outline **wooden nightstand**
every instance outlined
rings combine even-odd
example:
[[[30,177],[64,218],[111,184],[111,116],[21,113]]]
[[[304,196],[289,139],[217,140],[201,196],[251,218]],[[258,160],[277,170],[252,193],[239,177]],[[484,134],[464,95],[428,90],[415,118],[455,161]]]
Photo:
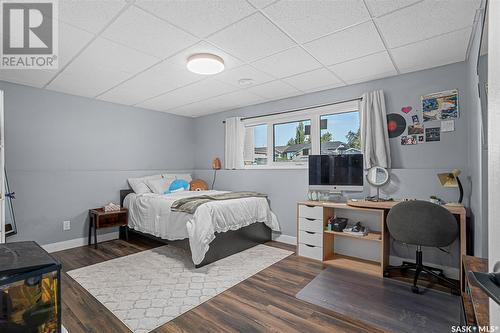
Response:
[[[89,225],[88,244],[90,247],[91,243],[92,228],[94,228],[94,243],[96,249],[97,247],[97,229],[104,228],[126,226],[128,225],[128,209],[122,208],[118,211],[105,212],[103,208],[98,208],[94,209],[89,209]],[[128,228],[124,228],[125,230],[125,237],[128,241]]]

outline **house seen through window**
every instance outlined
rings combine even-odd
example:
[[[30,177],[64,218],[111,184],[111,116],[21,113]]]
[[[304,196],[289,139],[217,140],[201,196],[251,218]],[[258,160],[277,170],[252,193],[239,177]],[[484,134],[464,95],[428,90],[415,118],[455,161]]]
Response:
[[[251,123],[245,126],[244,166],[248,167],[255,166],[268,166],[277,167],[289,165],[307,166],[309,155],[318,154],[326,155],[349,154],[361,154],[360,125],[359,113],[356,107],[352,106],[339,112],[335,110],[314,110],[302,116],[292,115],[290,120],[282,116],[276,119],[262,120],[262,124]]]

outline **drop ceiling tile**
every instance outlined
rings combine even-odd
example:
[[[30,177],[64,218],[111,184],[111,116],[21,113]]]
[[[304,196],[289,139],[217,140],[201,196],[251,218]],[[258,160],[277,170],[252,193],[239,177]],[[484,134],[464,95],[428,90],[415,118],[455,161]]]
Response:
[[[154,57],[140,52],[117,43],[99,37],[90,44],[78,57],[75,61],[81,66],[86,67],[94,67],[97,65],[102,68],[108,69],[112,71],[122,71],[134,74],[150,66],[159,61],[159,58]]]
[[[287,83],[296,88],[303,91],[307,91],[316,90],[317,88],[326,87],[331,88],[340,86],[345,85],[337,77],[325,68],[320,68],[312,71],[300,74],[283,79]]]
[[[170,113],[186,116],[199,116],[207,114],[220,112],[259,103],[265,101],[263,98],[241,90],[235,92],[207,99],[201,102],[198,102],[182,106],[168,111]]]
[[[467,29],[457,31],[430,39],[391,50],[395,62],[401,72],[410,72],[435,67],[465,60],[468,43],[472,28],[465,28]]]
[[[65,0],[58,2],[59,6],[59,21],[61,21],[88,31],[93,33],[97,33],[107,25],[120,11],[123,8],[127,5],[125,1],[117,0]]]
[[[140,0],[135,3],[140,7],[182,28],[199,37],[205,37],[237,21],[242,18],[251,14],[256,10],[244,0],[233,0],[229,1],[219,0],[171,0],[167,1],[149,0]]]
[[[115,88],[110,90],[105,93],[98,96],[97,99],[109,102],[126,105],[133,105],[146,99],[143,94],[143,91],[139,90],[126,91],[125,89]]]
[[[81,51],[84,47],[94,36],[93,34],[86,31],[61,22],[59,24],[59,68],[61,68],[67,64],[71,59]]]
[[[189,117],[195,117],[202,114],[207,114],[214,113],[227,110],[227,109],[221,107],[215,106],[208,106],[202,102],[196,102],[176,108],[168,110],[168,113]]]
[[[394,11],[399,9],[421,1],[422,0],[365,0],[370,10],[371,14],[375,17],[383,15]]]
[[[383,52],[371,55],[361,58],[335,65],[328,67],[331,69],[347,83],[352,84],[376,79],[389,76],[396,75],[397,71],[394,67],[388,54],[385,51]]]
[[[274,2],[275,2],[280,0],[248,0],[254,7],[259,8],[263,8],[269,5]]]
[[[341,87],[346,85],[340,83],[336,83],[338,84],[333,84],[329,85],[321,86],[309,89],[306,89],[302,91],[305,93],[310,93],[314,92],[327,90]]]
[[[246,91],[257,95],[270,100],[279,99],[283,98],[298,95],[302,92],[298,90],[283,82],[279,80],[275,81],[269,82],[261,85],[249,88]]]
[[[265,8],[264,11],[273,21],[286,31],[299,42],[305,42],[336,31],[341,29],[370,19],[368,11],[362,0],[315,0],[313,4],[309,1],[283,0]]]
[[[161,111],[166,111],[184,105],[192,103],[227,93],[235,90],[237,88],[212,79],[207,79],[182,87],[138,104],[138,106]]]
[[[171,58],[160,63],[143,72],[105,93],[99,96],[99,99],[125,104],[135,104],[169,91],[189,84],[200,80],[205,77],[195,74],[189,71],[183,66],[178,66],[175,60]]]
[[[228,52],[245,61],[250,61],[267,56],[285,49],[295,46],[295,43],[269,21],[261,13],[256,13],[228,27],[209,37],[209,40]]]
[[[238,91],[211,98],[203,101],[206,105],[211,106],[211,105],[218,106],[234,108],[250,105],[262,102],[265,100],[264,98],[251,93],[245,90]]]
[[[458,4],[456,0],[443,0],[441,1],[424,1],[415,5],[395,12],[377,19],[378,25],[389,47],[393,48],[415,42],[430,38],[434,36],[467,27],[472,26],[476,10],[479,8],[480,0],[462,0]]]
[[[385,48],[375,27],[372,22],[368,22],[327,36],[305,44],[303,46],[321,62],[326,65],[330,65],[339,63],[385,50]]]
[[[224,71],[214,77],[216,79],[225,83],[230,84],[236,87],[241,88],[247,88],[250,86],[255,86],[267,82],[274,80],[275,79],[271,76],[248,65],[244,65],[228,71]],[[252,83],[248,86],[242,86],[238,81],[242,79],[251,79]]]
[[[317,61],[309,54],[300,47],[295,47],[262,59],[261,59],[251,64],[259,69],[276,77],[277,78],[281,78],[312,70],[321,67],[321,64]]]
[[[125,11],[120,17],[105,30],[101,36],[140,51],[147,54],[161,58],[165,58],[199,41],[198,39],[168,23],[136,7],[132,6]]]
[[[94,97],[103,91],[107,90],[128,78],[131,74],[123,72],[95,66],[81,66],[73,62],[52,81],[47,87],[48,89],[71,94],[88,97]]]
[[[25,85],[41,88],[50,81],[51,78],[55,76],[56,71],[41,70],[35,69],[0,69],[0,81],[6,81],[15,83]]]

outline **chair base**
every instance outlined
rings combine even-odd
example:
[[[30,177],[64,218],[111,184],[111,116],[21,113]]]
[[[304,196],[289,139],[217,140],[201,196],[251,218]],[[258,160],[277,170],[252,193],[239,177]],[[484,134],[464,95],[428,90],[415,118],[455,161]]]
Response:
[[[384,272],[384,277],[390,277],[390,270],[402,270],[400,271],[414,270],[415,272],[413,283],[411,289],[413,293],[419,294],[420,292],[417,283],[420,273],[424,272],[431,276],[435,278],[439,281],[450,287],[452,294],[456,295],[460,295],[460,291],[458,290],[456,285],[452,281],[445,277],[444,272],[440,269],[431,267],[423,265],[421,247],[418,245],[416,253],[416,262],[414,263],[404,261],[402,265],[398,266],[388,266]]]

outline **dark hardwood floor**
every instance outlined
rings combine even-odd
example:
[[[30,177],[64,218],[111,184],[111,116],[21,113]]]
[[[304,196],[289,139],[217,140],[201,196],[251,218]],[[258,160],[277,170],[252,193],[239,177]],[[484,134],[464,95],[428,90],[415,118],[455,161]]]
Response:
[[[295,298],[296,294],[325,268],[320,262],[299,257],[294,254],[273,265],[186,313],[156,329],[154,333],[169,332],[381,332],[375,328],[345,317],[337,313]],[[62,283],[62,322],[70,333],[93,332],[99,333],[106,332],[131,332],[128,328],[83,288],[66,274],[67,271],[164,245],[151,240],[136,238],[129,241],[116,240],[100,243],[98,249],[86,246],[53,253],[54,257],[60,260],[63,266]],[[279,247],[294,251],[294,247],[270,241],[267,245]]]

